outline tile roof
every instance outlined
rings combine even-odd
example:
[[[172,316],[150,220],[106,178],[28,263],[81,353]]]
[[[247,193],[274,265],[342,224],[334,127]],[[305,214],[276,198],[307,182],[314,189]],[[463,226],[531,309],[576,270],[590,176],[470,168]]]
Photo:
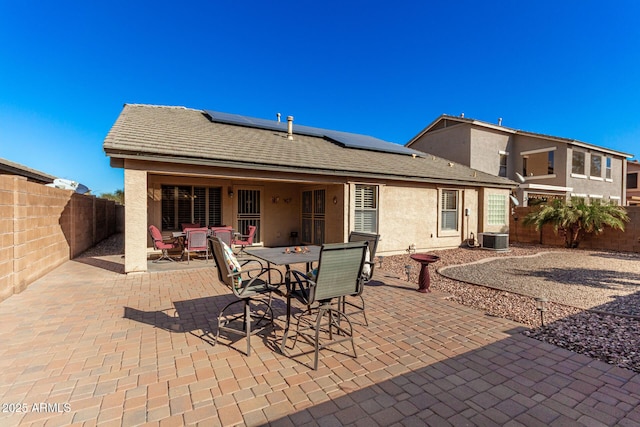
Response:
[[[294,140],[288,140],[286,132],[211,121],[205,111],[180,107],[126,104],[102,145],[107,155],[113,158],[130,158],[156,161],[242,168],[267,171],[274,170],[299,173],[361,178],[365,177],[408,181],[435,182],[476,186],[515,187],[516,183],[507,179],[480,172],[435,156],[415,157],[404,154],[396,154],[344,147],[322,137],[297,134],[295,124],[293,130]]]

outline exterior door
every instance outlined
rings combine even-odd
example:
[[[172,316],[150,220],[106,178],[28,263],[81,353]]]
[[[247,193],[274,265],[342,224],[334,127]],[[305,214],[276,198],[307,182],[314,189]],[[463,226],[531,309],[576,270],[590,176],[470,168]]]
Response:
[[[318,245],[324,243],[325,229],[325,211],[326,207],[325,202],[326,189],[318,189],[316,190],[308,190],[302,192],[302,243]]]
[[[257,189],[237,189],[237,203],[236,207],[237,231],[243,234],[248,233],[248,226],[252,225],[257,227],[254,239],[255,242],[261,242],[261,205],[262,201],[261,194],[261,190]]]

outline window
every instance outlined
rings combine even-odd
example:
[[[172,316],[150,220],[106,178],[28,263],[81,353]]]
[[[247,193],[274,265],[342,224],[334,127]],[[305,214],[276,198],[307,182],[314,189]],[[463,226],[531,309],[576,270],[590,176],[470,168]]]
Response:
[[[602,155],[592,154],[591,155],[590,172],[590,176],[595,177],[601,177],[602,175]]]
[[[508,176],[507,175],[507,155],[505,154],[500,154],[500,155],[499,176],[504,177]]]
[[[637,189],[638,187],[638,173],[636,172],[634,173],[628,173],[627,176],[627,188],[630,189]]]
[[[355,218],[354,231],[373,233],[377,233],[377,228],[378,206],[377,200],[378,196],[378,186],[356,184],[355,189]]]
[[[612,178],[612,158],[610,157],[606,157],[605,162],[605,177],[607,180],[611,180]]]
[[[531,177],[545,177],[554,174],[555,166],[555,147],[547,148],[521,152],[523,163],[523,175]]]
[[[444,231],[458,231],[458,191],[454,190],[442,190],[441,197],[441,220],[440,229]]]
[[[180,230],[180,223],[199,223],[203,226],[212,226],[221,225],[221,188],[217,187],[213,188],[185,186],[163,186],[161,206],[162,214],[162,226],[163,230]]]
[[[572,174],[585,175],[585,153],[583,152],[573,150],[572,157]]]
[[[506,225],[506,197],[505,195],[488,195],[487,217],[487,221],[488,225]]]

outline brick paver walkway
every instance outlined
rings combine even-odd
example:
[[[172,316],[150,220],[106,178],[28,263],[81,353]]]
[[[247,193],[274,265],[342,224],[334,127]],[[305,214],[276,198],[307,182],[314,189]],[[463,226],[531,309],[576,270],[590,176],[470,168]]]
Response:
[[[379,275],[365,293],[369,326],[357,326],[358,359],[328,350],[322,351],[318,372],[311,370],[312,356],[287,357],[274,350],[282,329],[255,336],[251,358],[244,355],[246,340],[233,337],[213,346],[201,334],[231,296],[214,278],[213,267],[127,276],[72,260],[0,304],[0,384],[0,425],[127,425],[223,425],[334,426],[489,425],[526,426],[631,426],[640,424],[640,375],[522,336],[521,325],[446,301],[444,294],[420,294],[404,281]],[[283,314],[284,303],[276,301],[277,313]]]

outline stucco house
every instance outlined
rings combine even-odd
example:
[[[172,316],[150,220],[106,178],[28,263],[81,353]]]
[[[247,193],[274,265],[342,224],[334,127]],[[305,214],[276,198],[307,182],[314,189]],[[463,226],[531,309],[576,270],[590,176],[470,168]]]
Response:
[[[293,243],[314,244],[346,241],[350,231],[367,231],[381,234],[377,254],[402,254],[412,245],[418,251],[455,247],[479,232],[504,232],[508,230],[509,194],[517,184],[508,179],[472,169],[457,163],[368,136],[296,125],[293,119],[283,122],[182,107],[126,104],[104,141],[104,149],[113,167],[124,168],[125,212],[125,272],[147,271],[147,250],[151,245],[147,230],[152,223],[168,234],[183,222],[199,222],[202,226],[230,225],[243,233],[249,223],[258,226],[257,241],[266,246],[285,246]]]
[[[501,120],[494,124],[461,116],[441,115],[408,142],[407,147],[436,155],[493,175],[506,177],[521,183],[515,195],[523,206],[533,205],[542,201],[555,198],[567,199],[574,196],[613,202],[619,204],[625,204],[627,160],[631,155],[571,139],[523,131],[502,126]]]
[[[640,162],[637,160],[627,162],[626,190],[626,197],[627,205],[640,205],[640,188],[638,179],[640,174]]]

